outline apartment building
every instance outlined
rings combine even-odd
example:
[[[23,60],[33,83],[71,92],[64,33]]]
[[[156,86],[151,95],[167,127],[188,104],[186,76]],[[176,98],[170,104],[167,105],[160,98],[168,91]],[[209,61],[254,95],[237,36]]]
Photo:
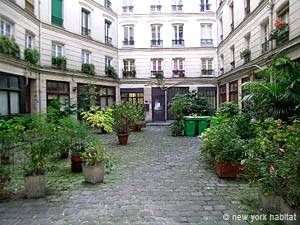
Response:
[[[46,112],[47,108],[53,99],[58,99],[64,104],[79,105],[88,84],[95,83],[98,91],[97,104],[103,108],[120,100],[144,103],[147,121],[165,121],[173,118],[168,111],[168,104],[176,94],[196,90],[207,99],[213,108],[226,101],[236,102],[242,105],[241,101],[243,94],[242,83],[253,80],[258,69],[265,66],[276,55],[283,53],[298,61],[300,54],[300,1],[296,0],[153,0],[145,1],[125,0],[0,0],[0,34],[13,38],[20,48],[20,55],[14,58],[0,53],[0,114],[5,115],[24,113]],[[24,61],[24,51],[29,48],[37,49],[40,54],[39,66],[31,67]],[[274,39],[275,22],[278,19],[285,24],[281,34],[285,38],[278,40]],[[117,79],[106,72],[108,66],[116,69]],[[84,67],[90,68],[94,64],[95,76],[87,75]],[[57,65],[57,59],[66,61],[61,65]]]
[[[218,62],[219,66],[218,75],[218,99],[219,103],[227,102],[229,101],[238,103],[242,108],[242,98],[244,94],[242,84],[250,80],[254,80],[258,70],[264,67],[276,56],[280,54],[285,54],[295,60],[299,60],[300,56],[300,1],[298,0],[219,0],[219,6],[217,10],[218,36]],[[281,29],[276,29],[276,23],[280,23],[284,24]]]

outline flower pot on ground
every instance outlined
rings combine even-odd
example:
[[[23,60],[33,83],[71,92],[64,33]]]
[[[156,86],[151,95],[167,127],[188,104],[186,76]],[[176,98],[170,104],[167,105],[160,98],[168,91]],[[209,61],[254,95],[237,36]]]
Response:
[[[77,153],[72,153],[71,156],[71,171],[74,173],[78,173],[82,172],[82,168],[81,166],[83,161],[81,157],[81,154]]]
[[[36,175],[26,176],[24,177],[24,181],[25,193],[27,198],[39,198],[44,196],[46,191],[47,179],[47,175],[45,174],[41,174],[43,175]]]
[[[116,133],[117,134],[119,139],[119,143],[123,145],[127,144],[128,140],[128,136],[130,131],[131,126],[136,122],[136,105],[132,103],[128,102],[119,102],[114,105],[112,109],[113,109],[113,111],[112,115],[114,120],[113,129]]]
[[[137,121],[133,124],[132,128],[134,130],[132,131],[139,132],[142,130],[144,119],[145,121],[145,114],[143,105],[142,105],[138,103],[136,103],[135,106],[135,111],[137,111],[133,114],[135,114],[135,119],[133,120]]]
[[[236,178],[240,177],[241,172],[244,170],[243,166],[242,166],[238,163],[231,163],[225,162],[227,163],[217,163],[216,166],[216,171],[217,175],[221,178]]]

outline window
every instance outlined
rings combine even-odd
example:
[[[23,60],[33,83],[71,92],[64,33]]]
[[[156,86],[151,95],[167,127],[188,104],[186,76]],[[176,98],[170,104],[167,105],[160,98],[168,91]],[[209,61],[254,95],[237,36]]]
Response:
[[[182,11],[183,7],[182,0],[173,0],[172,9],[172,11]]]
[[[0,111],[0,115],[4,115],[17,114],[21,113],[21,100],[20,96],[21,94],[20,81],[21,81],[19,77],[15,76],[7,76],[1,73],[0,80],[0,106],[1,104]]]
[[[143,105],[144,103],[144,90],[139,88],[122,88],[120,89],[121,95],[121,100],[125,102],[129,102],[136,103]]]
[[[124,38],[123,45],[128,46],[133,46],[134,44],[134,26],[132,25],[127,25],[125,26],[124,27]]]
[[[231,53],[232,61],[230,63],[232,69],[236,68],[235,67],[235,46],[233,46],[235,45],[231,46],[230,51],[231,49]]]
[[[116,95],[115,92],[115,87],[111,87],[97,86],[96,90],[99,94],[100,93],[97,97],[97,101],[101,109],[106,109],[104,108],[111,107],[115,102]]]
[[[162,64],[163,60],[161,59],[152,59],[151,62],[152,66],[151,71],[152,75],[151,73],[152,76],[156,76],[158,72],[159,72],[161,75],[163,70],[162,68]]]
[[[176,77],[184,77],[185,73],[184,66],[184,58],[174,58],[173,61],[173,76]]]
[[[217,106],[217,88],[215,87],[199,87],[198,90],[199,95],[203,98],[205,98],[208,102],[212,110],[216,110]]]
[[[82,50],[82,64],[91,64],[91,52],[90,52],[86,50]]]
[[[174,24],[173,27],[174,32],[173,35],[173,45],[184,45],[183,34],[183,24]]]
[[[212,65],[213,59],[209,58],[203,58],[202,60],[201,58],[202,66],[202,75],[212,75],[213,73],[213,69]]]
[[[210,0],[200,0],[200,11],[202,12],[206,11],[210,11],[211,10],[211,6],[210,2],[209,4]]]
[[[112,57],[106,56],[105,57],[105,67],[110,66],[112,66]]]
[[[64,54],[64,45],[62,44],[53,42],[52,45],[52,56],[54,57],[63,56]]]
[[[262,54],[263,54],[269,51],[271,46],[270,47],[269,35],[270,37],[269,26],[269,21],[266,22],[262,24],[261,25],[261,32]]]
[[[244,0],[245,2],[245,16],[248,16],[250,13],[250,0]]]
[[[56,99],[58,99],[61,104],[61,107],[64,108],[68,106],[69,106],[70,96],[69,84],[68,82],[52,81],[47,81],[46,87],[47,97],[47,104],[48,108],[50,106],[52,101]]]
[[[122,9],[123,7],[123,12],[133,12],[133,8],[134,8],[132,0],[123,0],[123,5]]]
[[[12,27],[13,27],[12,23],[11,23],[7,21],[2,18],[0,18],[0,34],[6,36],[11,37],[12,35]]]
[[[160,0],[152,0],[151,4],[152,3],[150,6],[150,10],[153,12],[160,12],[162,7]]]
[[[25,3],[25,9],[29,12],[33,14],[34,14],[34,0],[26,0]]]
[[[112,5],[110,0],[105,0],[105,4],[104,4],[106,8],[107,8],[111,9],[111,5]]]
[[[234,103],[238,103],[238,81],[232,81],[234,82],[230,82],[229,85],[229,101]]]
[[[52,5],[51,7],[52,11],[52,15],[51,20],[53,25],[62,26],[63,26],[63,0],[53,0],[51,1]]]
[[[90,12],[88,10],[84,9],[82,9],[82,35],[86,36],[90,36],[91,32],[90,27]]]
[[[223,21],[222,16],[219,21],[220,27],[220,42],[224,41],[223,40]]]
[[[226,91],[227,87],[226,89],[227,85],[225,84],[221,85],[219,87],[219,104],[221,104],[227,101],[227,96]]]
[[[26,32],[25,37],[25,48],[33,48],[34,46],[34,34],[33,36],[30,32]]]
[[[283,22],[288,24],[289,22],[289,7],[288,5],[284,7],[277,13],[278,19],[279,19]]]
[[[201,24],[201,47],[211,47],[213,46],[212,31],[212,24]]]
[[[110,37],[110,33],[111,21],[105,19],[105,43],[107,44],[111,44],[112,42],[112,38]]]
[[[224,55],[222,55],[224,54],[220,55],[220,73],[223,74],[224,72]]]
[[[126,59],[123,61],[124,65],[124,70],[127,71],[131,71],[135,70],[135,63],[134,59]]]
[[[230,28],[232,32],[234,29],[234,6],[233,1],[230,6],[231,21]]]
[[[151,33],[152,35],[151,46],[160,46],[162,45],[161,34],[161,25],[159,24],[155,24],[151,25]]]

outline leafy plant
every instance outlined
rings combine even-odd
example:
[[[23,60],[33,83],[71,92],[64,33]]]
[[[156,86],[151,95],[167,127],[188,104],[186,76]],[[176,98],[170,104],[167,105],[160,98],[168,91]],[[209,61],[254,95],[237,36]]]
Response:
[[[171,135],[176,137],[177,136],[183,136],[184,134],[184,121],[182,120],[176,120],[170,125],[170,129]]]
[[[263,79],[246,83],[244,86],[248,93],[243,100],[252,107],[251,111],[256,112],[256,117],[261,120],[271,117],[277,119],[281,119],[285,121],[290,121],[300,115],[300,64],[286,57],[279,57],[272,62],[271,66],[259,72]]]
[[[284,42],[284,41],[288,40],[289,36],[289,28],[288,24],[280,20],[276,20],[275,23],[275,29],[271,31],[270,36],[270,40],[275,40],[280,43],[280,42]]]
[[[104,147],[99,144],[100,143],[95,142],[95,143],[90,144],[87,148],[81,155],[82,158],[85,165],[88,166],[96,166],[100,163],[102,163],[106,164],[109,160],[110,159]]]
[[[104,109],[106,110],[101,110],[100,107],[96,106],[92,106],[89,111],[81,113],[83,119],[87,121],[92,127],[101,128],[110,133],[111,132],[113,131],[112,126],[113,128],[113,123],[114,121],[112,116],[113,110],[110,108]]]
[[[56,56],[58,57],[52,56],[52,65],[56,66],[57,68],[65,70],[67,65],[67,58],[64,56]]]
[[[37,65],[37,64],[39,61],[40,56],[39,52],[35,49],[30,48],[26,48],[24,52],[24,56],[25,60],[26,61],[31,64],[33,65]]]
[[[231,118],[232,117],[238,115],[240,110],[238,104],[233,103],[229,102],[227,102],[222,104],[221,104],[218,110],[216,116],[217,114],[217,117]]]
[[[18,45],[13,38],[8,37],[3,35],[0,35],[0,53],[5,54],[12,56],[16,58],[20,58],[20,49]]]
[[[117,73],[115,69],[113,68],[115,67],[110,66],[106,66],[105,69],[105,74],[108,76],[115,78],[117,78]]]
[[[114,121],[113,130],[118,134],[128,134],[131,126],[136,122],[136,105],[130,102],[119,102],[114,105],[112,109],[113,109],[113,113],[112,114]]]
[[[242,59],[244,59],[245,64],[246,63],[250,61],[251,55],[251,50],[250,49],[246,49],[244,50],[240,53],[241,60]]]
[[[84,73],[91,75],[95,75],[95,66],[92,64],[84,63],[86,64],[82,64],[82,70],[80,70]]]

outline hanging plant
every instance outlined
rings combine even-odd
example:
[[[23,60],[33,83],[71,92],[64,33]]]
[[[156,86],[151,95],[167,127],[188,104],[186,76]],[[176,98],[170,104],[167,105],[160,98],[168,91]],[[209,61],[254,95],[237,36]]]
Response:
[[[31,64],[33,65],[37,65],[38,62],[40,57],[39,53],[36,49],[26,48],[24,52],[24,57],[25,61],[26,61]]]

